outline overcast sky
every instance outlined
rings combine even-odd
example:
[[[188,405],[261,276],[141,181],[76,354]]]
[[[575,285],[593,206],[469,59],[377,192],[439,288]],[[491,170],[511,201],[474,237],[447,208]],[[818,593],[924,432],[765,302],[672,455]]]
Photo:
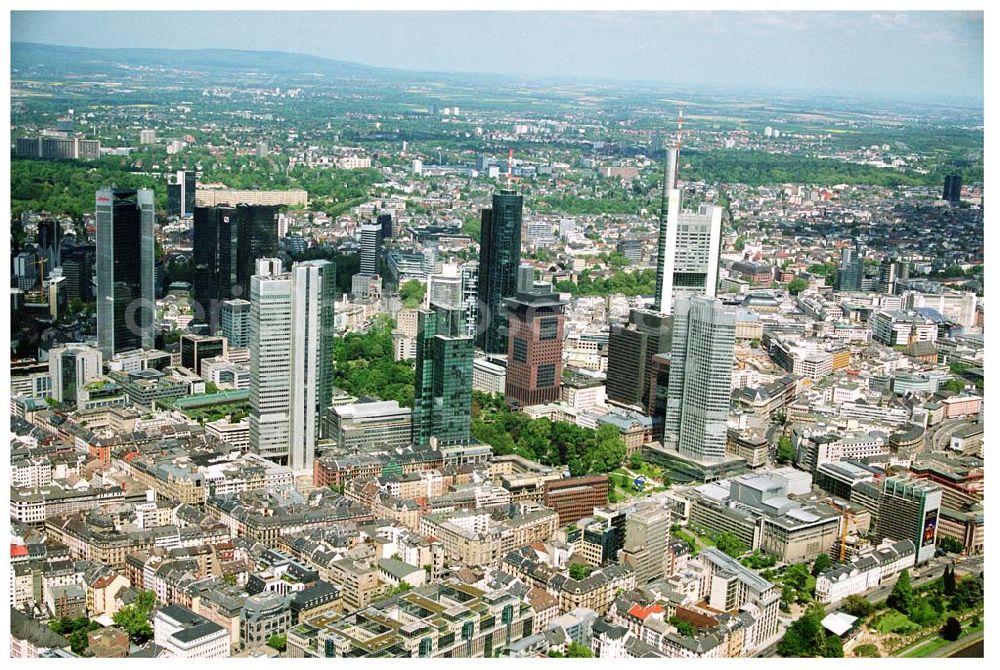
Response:
[[[981,12],[283,12],[105,12],[12,12],[11,40],[94,47],[228,48],[292,51],[380,66],[419,70],[483,72],[528,76],[564,76],[676,83],[883,94],[912,98],[983,98],[983,20]]]

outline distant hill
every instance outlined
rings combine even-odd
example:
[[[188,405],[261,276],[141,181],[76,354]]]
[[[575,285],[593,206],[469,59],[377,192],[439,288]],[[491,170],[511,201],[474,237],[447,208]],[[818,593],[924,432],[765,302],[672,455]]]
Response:
[[[22,42],[11,42],[11,69],[37,71],[40,67],[53,72],[72,72],[77,74],[104,73],[121,65],[172,68],[208,74],[223,72],[232,73],[253,71],[277,75],[301,75],[314,73],[336,78],[370,78],[388,81],[413,78],[430,74],[384,68],[308,55],[274,51],[258,51],[223,49],[102,48],[74,47]]]

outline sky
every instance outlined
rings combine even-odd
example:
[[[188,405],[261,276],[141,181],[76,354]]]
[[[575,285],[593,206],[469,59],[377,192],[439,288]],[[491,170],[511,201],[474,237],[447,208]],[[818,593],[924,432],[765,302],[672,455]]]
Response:
[[[11,40],[92,47],[224,48],[290,51],[373,65],[412,70],[495,73],[526,77],[572,77],[578,79],[639,80],[689,85],[800,90],[834,93],[881,94],[888,97],[983,100],[983,16],[981,12],[817,12],[765,11],[746,12],[696,11],[668,12],[355,12],[29,12],[11,13]]]

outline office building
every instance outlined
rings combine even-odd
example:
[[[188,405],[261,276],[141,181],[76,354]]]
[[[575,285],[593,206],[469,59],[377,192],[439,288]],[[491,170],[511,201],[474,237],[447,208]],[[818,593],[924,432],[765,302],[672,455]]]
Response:
[[[678,298],[675,309],[671,353],[671,372],[669,379],[664,429],[664,443],[674,445],[681,456],[704,461],[720,461],[724,459],[734,357],[736,314],[713,297]]]
[[[412,441],[421,446],[429,444],[433,436],[443,445],[467,442],[470,438],[473,347],[472,339],[462,331],[462,310],[432,303],[431,309],[419,310],[414,398],[412,417]]]
[[[96,246],[92,245],[77,245],[63,250],[62,255],[61,269],[66,280],[66,295],[68,300],[76,299],[86,302],[92,302],[95,296],[93,283],[96,252]]]
[[[105,360],[119,352],[142,348],[151,349],[154,345],[154,324],[155,308],[153,268],[154,264],[154,192],[150,189],[128,189],[110,188],[96,191],[97,302],[98,343]]]
[[[315,419],[320,437],[328,437],[322,430],[321,419],[325,410],[330,406],[333,399],[335,368],[335,359],[334,347],[336,334],[335,325],[335,310],[337,294],[336,273],[336,264],[327,260],[317,260],[299,264],[309,268],[311,281],[318,277],[321,282],[316,289],[318,293],[319,325],[316,371],[318,375],[315,400]]]
[[[568,477],[546,480],[543,485],[542,504],[546,507],[555,510],[559,517],[558,522],[560,527],[568,525],[591,515],[596,507],[606,506],[608,502],[609,483],[607,475],[594,475],[591,476]]]
[[[841,253],[841,262],[836,272],[835,285],[835,289],[839,291],[860,291],[863,272],[863,260],[861,259],[857,248],[844,248]]]
[[[69,137],[66,132],[63,136],[39,136],[28,138],[18,138],[15,142],[15,152],[18,158],[39,158],[45,160],[93,160],[99,158],[101,152],[99,140],[86,140],[79,134]]]
[[[665,168],[658,242],[656,292],[654,306],[657,311],[669,315],[678,298],[698,295],[715,296],[718,279],[718,267],[721,233],[722,207],[702,203],[697,211],[682,209],[681,190],[677,188],[676,177],[679,147],[666,151]]]
[[[250,314],[251,304],[248,300],[235,299],[222,302],[220,314],[220,334],[227,339],[229,348],[248,348],[250,343]]]
[[[244,649],[264,646],[273,635],[284,635],[291,626],[291,612],[288,596],[274,592],[265,592],[249,596],[245,601],[240,616],[240,648]]]
[[[531,635],[534,612],[529,603],[515,595],[501,590],[489,592],[461,583],[436,583],[402,594],[390,605],[388,600],[379,601],[341,617],[318,615],[291,629],[288,635],[288,657],[295,658],[493,658],[506,646]],[[376,620],[381,633],[374,636],[370,628]]]
[[[183,170],[177,172],[169,178],[167,186],[167,216],[178,216],[184,218],[192,216],[195,210],[196,194],[196,171]]]
[[[938,519],[942,497],[942,491],[939,485],[927,480],[908,477],[888,477],[882,483],[881,498],[879,504],[876,539],[881,540],[887,538],[897,541],[911,540],[917,548],[916,564],[924,563],[934,556],[938,525]]]
[[[888,295],[895,295],[898,281],[907,281],[909,278],[909,265],[906,261],[902,261],[885,258],[880,265],[879,284],[879,288],[880,292]]]
[[[360,274],[373,275],[379,274],[379,260],[382,253],[383,239],[382,227],[379,223],[366,222],[361,225],[360,230],[361,243],[360,262]]]
[[[492,208],[482,209],[481,224],[478,292],[479,304],[477,346],[489,354],[504,354],[508,350],[506,315],[502,302],[504,298],[513,297],[517,292],[517,272],[520,262],[523,197],[508,188],[493,195]]]
[[[477,336],[478,318],[478,300],[479,266],[478,261],[471,261],[460,265],[462,304],[465,334],[475,340]]]
[[[945,176],[942,199],[954,204],[959,203],[961,198],[962,180],[961,175],[949,175]]]
[[[387,239],[391,239],[394,237],[393,232],[393,217],[391,213],[380,213],[377,218],[377,222],[380,227],[383,240]]]
[[[522,282],[516,297],[504,298],[509,328],[505,390],[506,401],[512,406],[521,407],[559,401],[563,363],[562,359],[565,312],[566,303],[550,292],[535,292],[528,275],[522,276]]]
[[[172,604],[158,608],[153,619],[154,643],[165,650],[167,656],[174,658],[193,658],[208,659],[229,657],[231,652],[228,631],[218,624],[203,617],[180,605]]]
[[[256,260],[273,256],[278,251],[277,224],[277,212],[276,207],[239,204],[234,207],[196,207],[194,211],[193,296],[197,306],[196,321],[209,324],[210,332],[214,333],[218,327],[221,302],[234,298],[246,298],[250,291],[250,277],[254,274]]]
[[[654,390],[652,360],[654,355],[670,352],[672,318],[653,311],[632,309],[630,313],[628,324],[611,326],[608,341],[607,398],[610,403],[644,410],[650,406],[651,396]]]
[[[379,401],[375,402],[362,402],[330,407],[325,410],[325,436],[334,441],[338,448],[353,452],[370,452],[403,447],[410,444],[412,427],[412,409],[405,407],[400,407],[397,401]]]
[[[219,356],[225,357],[228,355],[228,346],[226,338],[221,336],[207,336],[191,334],[183,334],[180,339],[180,350],[181,366],[201,376],[202,371],[201,361]]]
[[[698,556],[701,569],[698,596],[705,599],[706,603],[715,610],[725,612],[732,612],[750,605],[757,609],[757,640],[761,642],[771,639],[778,631],[778,612],[781,599],[781,589],[715,547],[707,547],[699,552]]]
[[[282,273],[280,259],[260,259],[251,283],[250,336],[251,366],[250,402],[250,431],[251,449],[262,456],[286,464],[295,472],[311,471],[322,411],[330,403],[333,385],[333,335],[332,262],[316,261],[294,264],[290,273]]]
[[[625,525],[625,540],[620,555],[620,562],[630,567],[635,571],[637,584],[643,585],[649,582],[664,577],[664,572],[667,546],[670,539],[670,512],[657,505],[647,505],[636,510],[627,515]]]
[[[281,274],[281,264],[279,259],[262,259],[257,262],[257,273],[251,278],[250,345],[251,354],[250,419],[251,450],[262,456],[285,464],[289,461],[290,432],[292,309],[292,284],[290,275]]]
[[[241,203],[251,206],[306,206],[308,202],[307,192],[301,189],[281,190],[202,189],[196,189],[196,205],[209,207],[226,206],[233,206]]]
[[[75,404],[78,390],[90,382],[100,379],[102,374],[102,356],[99,350],[85,344],[69,343],[64,345],[50,349],[48,353],[49,376],[51,380],[51,397],[61,403]]]
[[[45,260],[43,273],[47,273],[61,266],[62,225],[56,220],[45,220],[38,223],[37,240],[37,252],[40,258]]]
[[[140,131],[140,144],[152,144],[156,143],[157,139],[156,135],[156,131],[152,129],[144,129]]]
[[[453,309],[460,309],[464,319],[462,277],[455,274],[433,274],[429,276],[428,304],[438,304]],[[451,265],[450,269],[454,271],[455,267]]]
[[[39,258],[33,251],[22,251],[13,258],[14,276],[16,277],[17,287],[23,291],[30,291],[38,285],[39,281]]]

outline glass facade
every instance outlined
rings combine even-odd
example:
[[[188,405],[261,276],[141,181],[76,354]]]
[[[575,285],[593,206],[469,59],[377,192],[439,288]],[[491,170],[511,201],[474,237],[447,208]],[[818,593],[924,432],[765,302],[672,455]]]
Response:
[[[520,262],[523,197],[508,189],[493,195],[492,209],[484,209],[482,213],[479,285],[479,314],[478,321],[481,325],[476,344],[487,353],[507,354],[507,332],[506,314],[502,306],[503,299],[517,294],[517,273]]]
[[[97,306],[99,347],[105,357],[109,358],[116,353],[142,348],[153,349],[154,284],[153,269],[154,243],[154,192],[149,189],[102,189],[96,193],[97,280],[98,302]]]
[[[419,310],[414,402],[412,417],[412,441],[419,445],[429,444],[431,436],[436,437],[441,444],[466,443],[470,438],[473,346],[472,339],[464,333],[462,309],[451,309],[433,303],[431,310]]]
[[[195,300],[202,308],[197,320],[209,324],[211,333],[218,327],[221,302],[233,298],[248,299],[250,292],[250,277],[254,274],[256,259],[274,256],[278,250],[277,221],[277,207],[240,204],[234,207],[197,207],[194,211],[193,291]]]

